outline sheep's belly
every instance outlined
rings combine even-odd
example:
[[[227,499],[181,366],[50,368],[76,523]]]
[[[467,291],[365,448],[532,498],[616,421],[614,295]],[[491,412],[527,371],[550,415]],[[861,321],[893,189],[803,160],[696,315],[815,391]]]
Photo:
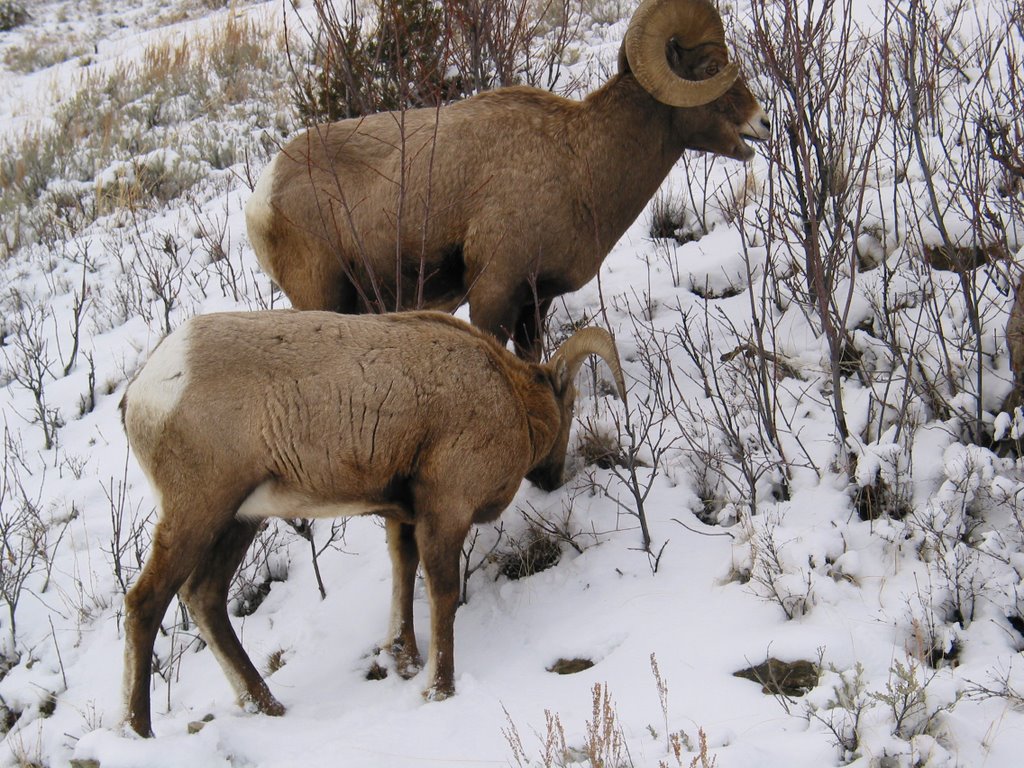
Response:
[[[269,517],[292,518],[327,518],[373,514],[378,514],[399,519],[409,518],[408,512],[397,505],[376,502],[354,501],[335,502],[312,499],[304,494],[284,488],[272,479],[258,485],[241,504],[236,513],[237,518],[243,520],[256,520]]]

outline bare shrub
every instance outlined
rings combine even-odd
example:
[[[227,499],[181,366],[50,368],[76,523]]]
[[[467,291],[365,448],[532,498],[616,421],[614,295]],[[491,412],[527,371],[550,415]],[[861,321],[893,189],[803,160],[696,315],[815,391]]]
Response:
[[[287,580],[289,566],[287,555],[287,538],[282,535],[282,522],[268,521],[261,526],[240,565],[233,576],[228,595],[229,609],[234,616],[252,616],[270,592],[273,583]],[[273,656],[267,665],[273,667]],[[331,527],[331,535],[338,529]]]
[[[161,310],[162,325],[164,334],[169,334],[172,329],[171,315],[178,308],[180,295],[183,289],[189,255],[182,254],[182,243],[171,233],[155,234],[151,241],[136,240],[138,257],[135,268],[135,273],[143,282],[153,300]]]
[[[26,483],[34,479],[32,471],[24,460],[24,448],[5,426],[3,441],[3,463],[0,469],[0,556],[4,565],[0,568],[0,597],[7,608],[7,630],[0,656],[15,661],[20,657],[18,645],[17,610],[22,598],[29,593],[29,582],[38,575],[42,575],[41,583],[33,586],[32,592],[43,593],[48,587],[53,560],[70,518],[61,522],[45,519],[41,504],[42,490],[45,486],[45,471],[39,481],[39,490],[30,490]],[[58,529],[54,536],[53,527]]]
[[[307,124],[413,107],[432,107],[494,87],[523,83],[550,88],[559,81],[564,54],[578,26],[578,17],[568,0],[549,0],[538,8],[528,0],[445,0],[439,4],[425,0],[375,0],[372,25],[354,0],[341,8],[325,0],[313,0],[317,25],[303,28],[308,41],[308,53],[300,64],[293,59],[295,74],[293,97],[298,113]]]
[[[632,315],[637,348],[637,359],[642,370],[642,378],[647,387],[639,400],[634,397],[626,411],[610,407],[606,415],[598,411],[580,419],[582,427],[581,453],[585,461],[597,467],[587,471],[588,483],[614,501],[622,514],[636,519],[641,535],[641,549],[647,556],[652,572],[656,572],[668,541],[656,548],[650,530],[646,502],[663,471],[663,459],[673,448],[679,437],[671,427],[670,411],[675,405],[668,390],[671,362],[662,334],[651,320],[652,311],[649,293],[640,297],[641,310]],[[601,385],[595,376],[595,390],[600,392]]]
[[[965,697],[975,700],[986,700],[994,698],[1002,699],[1015,708],[1024,707],[1024,689],[1021,685],[1020,676],[1013,668],[1011,662],[1011,666],[990,670],[985,682],[970,681],[964,693]]]
[[[48,406],[46,395],[46,386],[54,377],[51,369],[54,362],[49,353],[49,341],[45,334],[45,322],[50,310],[44,304],[27,303],[14,321],[12,349],[4,348],[4,356],[7,366],[6,374],[30,393],[34,403],[32,423],[39,425],[43,433],[45,451],[52,449],[56,442],[58,428],[64,424],[59,409]]]
[[[435,106],[462,93],[457,81],[446,76],[443,12],[438,6],[425,0],[376,0],[375,26],[366,31],[368,24],[355,0],[350,1],[340,14],[336,4],[322,0],[313,0],[318,27],[305,29],[309,39],[309,63],[297,72],[293,97],[300,116],[308,124],[415,106]]]
[[[308,542],[310,551],[311,560],[318,589],[321,599],[326,599],[327,593],[319,568],[319,558],[328,548],[339,549],[344,542],[344,535],[347,522],[347,518],[337,518],[326,521],[319,521],[307,519],[293,519],[285,521],[295,533]],[[324,528],[323,522],[330,522],[326,534],[321,542],[317,543],[316,532]],[[269,590],[269,584],[265,587]]]
[[[793,566],[786,554],[787,542],[779,540],[777,526],[772,520],[752,528],[750,532],[751,559],[750,586],[763,599],[777,603],[787,619],[791,620],[807,614],[813,605],[814,595],[812,571]]]
[[[834,678],[832,696],[822,705],[812,702],[807,702],[805,715],[809,721],[816,721],[824,726],[830,733],[843,764],[851,762],[858,757],[861,740],[862,722],[865,713],[873,704],[866,682],[864,667],[858,663],[853,669],[837,672],[833,671]]]
[[[789,498],[789,464],[783,452],[778,423],[783,420],[778,407],[779,381],[788,375],[781,358],[764,349],[764,342],[750,341],[745,328],[738,328],[710,303],[703,303],[701,310],[680,313],[678,324],[666,335],[666,344],[684,353],[692,368],[670,368],[665,392],[672,407],[666,409],[678,429],[684,449],[691,462],[691,471],[705,505],[701,517],[705,522],[730,524],[736,521],[735,505],[745,506],[750,514],[756,514],[759,502]],[[728,353],[716,359],[712,346],[723,329],[727,338],[741,345],[737,354]],[[685,379],[695,380],[703,392],[704,400],[685,396]]]
[[[790,287],[799,301],[811,308],[818,329],[827,342],[831,368],[833,412],[840,441],[849,437],[843,393],[843,361],[847,359],[850,342],[846,326],[855,284],[856,266],[846,245],[848,232],[859,232],[865,211],[866,180],[873,169],[875,148],[885,126],[874,111],[863,112],[861,105],[873,104],[865,83],[881,88],[873,68],[862,66],[873,53],[867,40],[855,32],[852,0],[828,0],[816,7],[793,0],[772,3],[756,0],[752,4],[753,38],[758,68],[770,78],[784,135],[770,143],[771,172],[776,175],[778,186],[796,201],[796,215],[791,215],[788,202],[769,202],[769,214],[774,220],[778,239],[767,246],[795,265]],[[788,242],[799,244],[790,250]]]
[[[0,32],[5,32],[13,29],[26,23],[31,17],[24,4],[18,0],[0,0]]]
[[[959,33],[967,9],[964,1],[952,5],[942,17],[917,0],[904,13],[894,13],[898,49],[906,53],[895,86],[905,90],[907,109],[903,115],[915,157],[922,171],[926,202],[920,210],[939,237],[919,230],[918,235],[924,255],[934,266],[952,271],[957,278],[970,336],[947,341],[943,347],[953,350],[953,359],[961,358],[964,363],[946,368],[955,374],[940,377],[952,405],[967,386],[973,391],[973,407],[954,406],[949,410],[963,415],[969,440],[981,442],[985,433],[982,395],[986,370],[983,340],[987,323],[985,285],[992,273],[984,265],[1009,258],[1005,221],[992,194],[996,167],[989,156],[986,131],[976,129],[980,122],[984,128],[986,113],[981,104],[999,104],[1001,84],[994,70],[957,99],[962,103],[951,133],[941,116],[939,103],[947,93],[964,93],[962,68],[967,62],[981,60],[991,69],[1005,40],[1002,34],[986,34],[968,43]],[[949,146],[944,157],[930,149],[932,137]],[[933,291],[930,298],[944,303],[947,299],[943,291]],[[955,375],[962,368],[973,380]],[[973,131],[962,130],[973,122]]]
[[[933,670],[927,671],[912,661],[905,665],[897,658],[890,669],[890,676],[883,691],[873,691],[869,695],[888,709],[891,718],[893,735],[908,741],[917,735],[932,732],[939,717],[954,708],[962,694],[958,693],[949,701],[939,705],[927,691],[939,673]]]
[[[127,477],[129,456],[126,450],[124,469],[121,477],[116,480],[112,476],[102,487],[108,502],[111,527],[111,535],[106,552],[109,557],[114,576],[122,595],[126,594],[135,577],[141,569],[150,546],[150,523],[155,511],[151,508],[144,512],[140,502],[131,497]]]
[[[462,565],[462,573],[459,605],[467,604],[469,598],[468,587],[469,581],[472,575],[494,561],[505,537],[504,523],[500,521],[498,525],[492,526],[493,534],[493,539],[489,545],[479,553],[474,562],[474,556],[481,537],[481,527],[474,527],[471,535],[467,537],[462,547],[460,557]]]

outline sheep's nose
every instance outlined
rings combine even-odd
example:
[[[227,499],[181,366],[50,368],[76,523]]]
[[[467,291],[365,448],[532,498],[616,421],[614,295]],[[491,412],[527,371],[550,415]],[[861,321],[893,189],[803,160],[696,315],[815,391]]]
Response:
[[[741,136],[758,141],[762,141],[766,140],[770,137],[771,121],[767,114],[759,108],[756,113],[751,115],[747,123],[740,127],[740,131]]]

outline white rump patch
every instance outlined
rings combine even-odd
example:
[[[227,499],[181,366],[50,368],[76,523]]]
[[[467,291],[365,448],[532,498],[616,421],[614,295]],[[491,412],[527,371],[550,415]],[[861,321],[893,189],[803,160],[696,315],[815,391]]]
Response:
[[[382,505],[357,501],[343,502],[326,502],[310,498],[302,493],[282,488],[280,484],[273,480],[268,480],[256,487],[242,503],[236,513],[236,518],[243,520],[259,520],[269,517],[292,518],[328,518],[354,516],[371,513],[380,510]]]
[[[174,410],[188,385],[189,375],[187,359],[191,323],[187,322],[161,342],[130,386],[128,392],[128,411],[137,411],[143,420],[151,424],[160,423]]]
[[[279,156],[275,155],[262,172],[245,207],[246,221],[259,220],[266,217],[266,211],[270,211],[270,196],[273,188],[274,170]]]
[[[270,227],[273,214],[273,210],[270,203],[270,198],[274,183],[275,168],[279,155],[275,155],[263,171],[259,178],[251,196],[247,202],[244,209],[248,232],[261,268],[273,279],[273,273],[263,259],[264,251],[255,241],[264,231]]]

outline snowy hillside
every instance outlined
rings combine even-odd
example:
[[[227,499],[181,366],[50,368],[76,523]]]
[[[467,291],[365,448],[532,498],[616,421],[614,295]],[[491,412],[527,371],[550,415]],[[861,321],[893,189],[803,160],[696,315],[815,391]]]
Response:
[[[381,523],[371,518],[266,526],[232,587],[231,611],[241,641],[288,712],[278,719],[245,712],[184,608],[172,604],[155,647],[152,739],[140,739],[122,726],[123,598],[145,560],[155,514],[154,497],[125,440],[118,405],[128,382],[163,336],[196,313],[288,306],[259,268],[247,239],[242,208],[279,142],[300,128],[294,64],[315,20],[311,3],[144,0],[124,9],[67,0],[0,0],[0,406],[3,422],[0,535],[0,766],[158,767],[517,766],[756,768],[1018,766],[1024,749],[1024,416],[1017,410],[1006,330],[1024,257],[1024,4],[1019,0],[831,0],[720,0],[730,39],[752,90],[773,119],[773,136],[748,165],[689,152],[608,258],[597,281],[556,303],[548,349],[580,324],[606,325],[616,336],[629,388],[628,406],[614,399],[604,366],[584,369],[564,488],[548,494],[525,482],[497,525],[477,528],[464,547],[466,601],[456,618],[456,696],[441,702],[424,702],[425,672],[406,682],[378,648],[388,624],[391,571]],[[556,86],[579,98],[612,74],[634,1],[587,0],[574,23]],[[415,614],[421,651],[428,646],[429,605],[418,581]],[[557,37],[557,28],[537,25],[538,51]]]

